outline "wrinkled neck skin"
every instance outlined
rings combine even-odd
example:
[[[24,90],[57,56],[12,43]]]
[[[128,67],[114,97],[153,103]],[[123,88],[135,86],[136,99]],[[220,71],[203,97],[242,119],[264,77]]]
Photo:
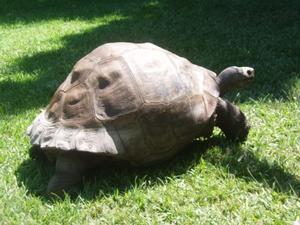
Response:
[[[235,86],[233,81],[231,80],[233,79],[229,79],[230,74],[226,71],[226,70],[222,72],[217,76],[217,80],[216,81],[220,89],[220,96],[222,96],[228,92],[228,90],[236,89],[235,88]]]

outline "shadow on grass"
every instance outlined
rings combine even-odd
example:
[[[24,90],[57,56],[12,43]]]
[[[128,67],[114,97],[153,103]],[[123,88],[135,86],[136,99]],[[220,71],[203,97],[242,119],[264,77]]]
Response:
[[[125,193],[128,190],[145,184],[145,188],[158,184],[166,183],[170,177],[178,176],[183,174],[197,164],[202,155],[209,146],[207,142],[204,142],[194,142],[186,148],[189,150],[180,153],[170,160],[153,166],[145,167],[130,167],[126,166],[120,167],[115,166],[100,168],[85,178],[83,187],[81,186],[80,196],[85,199],[91,200],[100,195],[111,195],[117,192],[121,194]],[[29,194],[40,196],[43,200],[47,201],[52,200],[52,197],[46,194],[47,183],[55,171],[55,165],[47,161],[43,156],[38,158],[31,158],[24,161],[20,165],[15,173],[18,181],[19,185],[24,185],[27,189]],[[76,198],[78,194],[67,193]],[[78,190],[79,186],[74,188]]]
[[[96,198],[113,195],[116,193],[123,195],[130,189],[143,187],[144,189],[169,182],[169,180],[184,174],[199,164],[200,159],[202,158],[216,167],[224,168],[239,179],[243,179],[249,182],[255,181],[275,191],[287,194],[300,195],[300,180],[293,175],[288,173],[281,167],[277,165],[271,165],[266,161],[260,161],[251,152],[246,152],[237,144],[228,141],[220,135],[211,139],[204,141],[195,141],[182,152],[173,158],[173,159],[158,165],[145,168],[133,168],[123,167],[119,168],[113,167],[99,169],[96,173],[85,179],[84,184],[77,194],[71,193],[72,200],[75,200],[79,196],[84,199],[93,201]],[[46,202],[54,200],[53,196],[46,195],[45,193],[48,181],[54,172],[54,166],[44,161],[40,161],[33,159],[28,159],[21,164],[16,172],[16,175],[19,185],[24,185],[28,191],[28,194],[38,196]],[[224,152],[230,148],[230,153],[210,152],[215,146],[220,147]],[[76,189],[79,190],[79,185]]]
[[[44,107],[49,101],[53,93],[69,72],[76,61],[101,44],[118,41],[143,42],[151,42],[189,59],[193,62],[218,72],[231,64],[255,66],[257,77],[252,87],[242,92],[238,100],[245,101],[250,97],[255,99],[264,98],[267,94],[270,98],[281,99],[286,98],[290,88],[297,78],[300,46],[300,32],[296,21],[300,21],[300,16],[297,12],[300,7],[299,1],[289,1],[287,5],[285,1],[278,0],[272,1],[237,1],[233,0],[223,1],[210,0],[190,1],[173,1],[169,0],[145,1],[136,0],[130,1],[101,1],[91,0],[88,5],[84,0],[71,1],[43,0],[31,0],[26,2],[18,0],[3,0],[5,4],[0,8],[0,25],[27,24],[55,19],[60,19],[67,21],[77,19],[89,21],[108,15],[115,14],[122,15],[124,19],[112,21],[106,25],[102,24],[85,32],[61,37],[64,47],[57,50],[36,53],[32,55],[18,58],[13,65],[3,71],[3,74],[25,73],[34,77],[22,82],[14,81],[8,78],[0,80],[0,101],[4,108],[4,112],[8,114],[15,114],[31,108]]]
[[[287,171],[281,166],[276,163],[272,163],[268,162],[265,158],[259,159],[251,152],[246,149],[241,148],[239,144],[228,141],[221,138],[214,138],[211,146],[219,146],[221,150],[221,155],[219,150],[215,151],[209,151],[204,155],[204,159],[212,164],[217,167],[224,168],[230,173],[235,175],[237,178],[241,178],[249,182],[255,181],[260,183],[264,186],[273,189],[274,191],[293,195],[300,196],[300,178],[292,174]]]

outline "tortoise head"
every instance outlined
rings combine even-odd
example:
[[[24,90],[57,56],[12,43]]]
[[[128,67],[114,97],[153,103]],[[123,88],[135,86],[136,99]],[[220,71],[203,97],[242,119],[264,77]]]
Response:
[[[220,90],[220,96],[224,95],[226,92],[234,89],[243,87],[247,85],[253,80],[255,72],[253,68],[249,67],[242,67],[232,66],[223,70],[217,77],[217,82],[219,86]]]

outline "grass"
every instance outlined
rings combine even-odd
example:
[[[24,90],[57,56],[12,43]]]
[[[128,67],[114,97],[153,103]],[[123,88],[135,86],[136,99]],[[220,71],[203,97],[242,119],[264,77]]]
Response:
[[[0,0],[0,201],[0,224],[7,224],[286,224],[300,219],[300,122],[300,28],[300,1],[217,0],[181,1],[162,0],[152,1],[105,1],[31,0],[27,1],[13,0]],[[86,180],[78,197],[67,195],[64,199],[50,197],[44,194],[48,180],[53,172],[53,166],[30,158],[29,153],[30,143],[24,132],[42,107],[46,106],[57,87],[64,79],[76,61],[96,47],[104,43],[113,41],[152,42],[189,59],[193,62],[217,72],[230,65],[247,65],[255,67],[257,76],[254,82],[248,89],[235,92],[226,97],[240,106],[250,120],[252,127],[248,140],[240,145],[227,141],[217,129],[213,138],[207,141],[197,140],[182,153],[164,164],[144,169],[117,168],[100,170],[94,178]]]

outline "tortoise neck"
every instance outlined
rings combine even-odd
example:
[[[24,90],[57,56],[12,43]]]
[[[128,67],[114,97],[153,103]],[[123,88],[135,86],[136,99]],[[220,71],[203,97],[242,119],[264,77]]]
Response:
[[[230,88],[232,85],[229,78],[229,74],[224,71],[225,72],[221,72],[217,77],[216,81],[219,87],[220,92],[220,96],[222,96],[227,93]]]

